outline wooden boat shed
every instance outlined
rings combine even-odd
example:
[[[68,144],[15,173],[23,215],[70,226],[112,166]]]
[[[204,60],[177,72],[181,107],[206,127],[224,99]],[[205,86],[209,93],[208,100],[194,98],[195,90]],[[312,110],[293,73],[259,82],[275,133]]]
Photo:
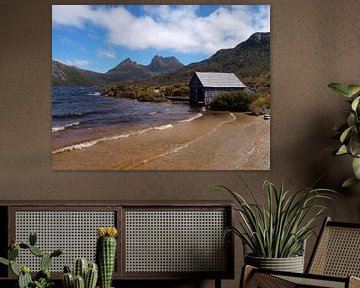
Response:
[[[249,93],[254,93],[255,91],[243,84],[241,80],[233,73],[206,72],[195,72],[189,84],[190,90],[190,104],[194,106],[205,106],[209,105],[217,94],[228,92],[232,92],[243,91]]]

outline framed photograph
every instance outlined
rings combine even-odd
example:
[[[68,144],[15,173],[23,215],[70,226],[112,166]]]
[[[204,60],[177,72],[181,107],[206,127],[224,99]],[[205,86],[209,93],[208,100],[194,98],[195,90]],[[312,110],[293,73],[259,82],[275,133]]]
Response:
[[[270,5],[52,5],[52,168],[56,170],[270,170]]]

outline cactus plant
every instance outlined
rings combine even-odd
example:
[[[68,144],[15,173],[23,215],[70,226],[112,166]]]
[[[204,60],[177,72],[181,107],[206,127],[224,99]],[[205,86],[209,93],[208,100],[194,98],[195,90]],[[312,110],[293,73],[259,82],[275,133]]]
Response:
[[[78,258],[75,262],[74,268],[74,272],[75,276],[80,276],[84,279],[85,279],[86,273],[88,267],[88,263],[87,259],[83,258]]]
[[[30,274],[30,270],[27,266],[23,266],[21,269],[18,279],[18,284],[19,288],[28,288],[32,282],[32,279]]]
[[[87,273],[86,271],[85,284],[85,288],[95,288],[96,286],[97,281],[98,277],[98,267],[96,263],[89,263]]]
[[[40,250],[40,248],[31,245],[28,249],[29,249],[30,252],[34,255],[38,257],[42,257],[44,253]]]
[[[70,267],[64,265],[63,282],[63,288],[78,288],[77,286],[85,288],[95,288],[97,283],[98,275],[98,268],[96,263],[92,263],[86,264],[88,263],[87,259],[83,258],[78,258],[74,264],[74,273],[72,273]]]
[[[31,232],[29,236],[29,243],[31,246],[35,246],[37,242],[37,234],[33,232]]]
[[[97,234],[99,238],[97,240],[96,255],[96,259],[99,270],[99,280],[100,288],[110,288],[111,286],[112,276],[114,269],[116,254],[116,241],[117,231],[115,227],[105,227],[107,228],[102,227],[97,229]]]
[[[10,246],[8,253],[8,259],[0,257],[0,263],[9,266],[12,271],[18,278],[18,288],[27,288],[31,287],[40,288],[46,288],[51,287],[53,283],[50,280],[50,273],[49,269],[51,264],[52,258],[60,256],[64,252],[63,249],[58,249],[51,253],[52,254],[45,253],[39,248],[36,246],[37,237],[35,233],[30,233],[29,240],[29,244],[23,242],[17,243],[13,241]],[[33,281],[30,274],[30,270],[28,266],[19,267],[16,262],[20,249],[28,250],[29,252],[38,257],[41,257],[41,271],[38,272],[35,277],[35,281]]]
[[[48,268],[45,268],[41,270],[35,275],[35,280],[39,281],[40,280],[42,279],[49,280],[50,278],[51,273],[50,272]]]
[[[19,254],[19,247],[17,246],[13,248],[8,251],[8,256],[9,260],[11,260],[15,261]]]
[[[11,269],[13,273],[17,276],[19,276],[20,272],[21,272],[20,268],[19,268],[14,260],[11,260],[9,263]]]
[[[62,279],[63,283],[63,287],[66,288],[73,288],[74,278],[73,274],[68,272],[66,273],[64,273]]]
[[[41,258],[41,261],[40,266],[41,264],[41,269],[45,269],[45,268],[49,269],[52,261],[52,256],[50,254],[46,253],[45,252]]]
[[[77,288],[85,288],[85,285],[84,280],[82,276],[77,275],[77,276],[74,277],[73,285],[75,285],[72,287]]]

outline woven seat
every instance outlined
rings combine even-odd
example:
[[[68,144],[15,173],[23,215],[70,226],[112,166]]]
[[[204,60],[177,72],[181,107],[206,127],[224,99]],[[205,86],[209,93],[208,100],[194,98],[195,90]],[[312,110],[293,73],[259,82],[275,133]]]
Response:
[[[326,218],[322,227],[320,235],[316,244],[305,274],[285,272],[281,272],[259,269],[247,265],[243,268],[242,279],[240,285],[241,288],[252,287],[261,288],[284,287],[309,287],[350,288],[360,287],[360,224],[354,224],[331,221],[331,218]]]

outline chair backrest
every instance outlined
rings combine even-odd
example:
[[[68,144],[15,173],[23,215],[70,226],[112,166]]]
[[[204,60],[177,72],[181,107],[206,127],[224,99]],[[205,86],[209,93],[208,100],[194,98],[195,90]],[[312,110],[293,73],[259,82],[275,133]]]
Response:
[[[360,224],[351,223],[333,222],[330,218],[326,218],[322,228],[312,256],[311,257],[307,271],[307,273],[322,275],[337,276],[353,276],[360,277]]]

